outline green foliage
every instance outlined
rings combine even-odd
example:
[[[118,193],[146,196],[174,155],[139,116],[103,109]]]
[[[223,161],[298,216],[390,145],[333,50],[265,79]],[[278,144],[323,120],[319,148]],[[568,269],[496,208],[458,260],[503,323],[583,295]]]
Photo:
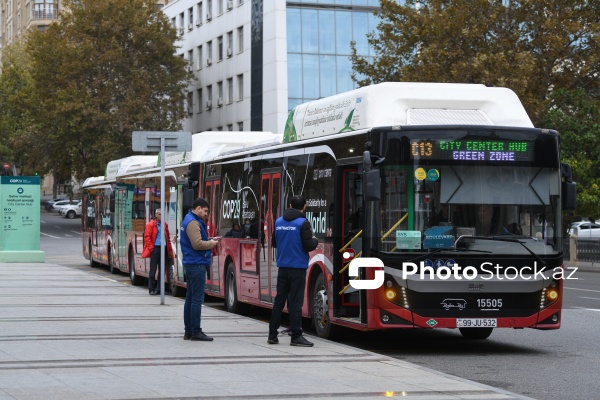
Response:
[[[49,25],[45,31],[31,31],[27,37],[26,52],[29,58],[36,112],[31,115],[29,132],[19,135],[19,146],[29,153],[25,167],[37,171],[52,170],[60,175],[74,173],[80,178],[103,174],[107,161],[131,155],[131,133],[137,130],[178,130],[183,116],[184,93],[192,77],[186,70],[186,61],[175,55],[177,34],[164,14],[156,8],[153,0],[65,0],[60,23]]]
[[[377,33],[369,34],[369,43],[374,50],[374,58],[359,57],[353,44],[353,78],[360,86],[387,81],[476,83],[510,88],[516,92],[535,125],[559,130],[562,134],[562,161],[571,163],[578,186],[578,213],[587,216],[600,214],[600,164],[600,132],[598,128],[600,81],[600,0],[510,0],[407,0],[403,6],[394,0],[381,0],[381,9],[376,13],[380,19]]]

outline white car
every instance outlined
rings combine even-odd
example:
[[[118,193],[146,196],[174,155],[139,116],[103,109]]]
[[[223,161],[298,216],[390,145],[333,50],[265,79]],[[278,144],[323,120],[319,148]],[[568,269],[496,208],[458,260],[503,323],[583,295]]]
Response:
[[[569,235],[572,235],[576,228],[578,237],[583,239],[591,237],[592,238],[600,238],[600,224],[595,223],[587,221],[576,222],[571,224],[568,231]]]
[[[61,206],[58,211],[59,215],[63,215],[67,218],[72,219],[76,217],[76,216],[80,216],[82,211],[82,203],[80,200],[77,204],[73,204]]]
[[[61,207],[69,205],[73,205],[78,203],[80,201],[73,201],[66,199],[68,200],[63,200],[55,202],[52,206],[51,206],[49,211],[54,213],[59,211]]]

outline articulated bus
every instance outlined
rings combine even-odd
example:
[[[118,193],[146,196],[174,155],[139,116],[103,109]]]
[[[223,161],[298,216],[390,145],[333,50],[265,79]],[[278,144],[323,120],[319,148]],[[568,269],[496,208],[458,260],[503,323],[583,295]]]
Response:
[[[149,275],[150,260],[142,258],[144,228],[160,207],[160,159],[156,156],[133,156],[127,158],[111,161],[107,165],[105,176],[88,178],[84,183],[83,208],[86,212],[82,216],[83,235],[82,240],[84,257],[89,258],[91,266],[107,265],[112,273],[123,272],[129,274],[132,285],[143,285]],[[165,153],[165,213],[162,219],[168,223],[175,256],[181,254],[179,244],[179,229],[184,216],[188,209],[183,206],[182,189],[185,185],[191,201],[200,194],[198,185],[203,157],[210,157],[210,154],[255,145],[262,142],[281,142],[282,136],[267,132],[253,132],[240,135],[240,132],[204,132],[192,136],[193,152],[173,153]],[[165,266],[165,282],[174,296],[182,296],[185,285],[183,266],[177,257]],[[209,225],[210,233],[214,233],[214,225]]]
[[[465,338],[486,339],[494,328],[518,328],[555,329],[560,328],[563,284],[560,274],[563,262],[562,209],[574,208],[575,186],[570,175],[570,167],[559,162],[559,135],[555,130],[535,129],[516,95],[508,89],[466,84],[384,83],[296,106],[287,119],[282,144],[242,149],[213,155],[201,165],[201,195],[210,202],[212,234],[222,236],[235,224],[246,227],[244,238],[224,238],[215,250],[205,293],[224,298],[228,311],[239,312],[249,305],[271,308],[275,297],[277,276],[276,251],[271,245],[274,224],[295,194],[307,198],[306,215],[320,244],[310,257],[302,316],[312,318],[318,336],[331,337],[339,325],[360,330],[412,328],[458,328]],[[383,269],[380,288],[357,290],[355,280],[372,285]],[[356,260],[363,262],[357,272],[350,265]]]
[[[108,162],[104,176],[93,177],[87,178],[82,186],[83,190],[82,203],[82,245],[84,258],[89,259],[90,266],[105,265],[110,267],[111,272],[116,273],[117,269],[115,268],[117,255],[115,251],[117,247],[116,238],[113,233],[115,227],[114,212],[114,204],[116,180],[116,176],[120,171],[124,171],[129,168],[156,165],[157,156],[134,156]]]

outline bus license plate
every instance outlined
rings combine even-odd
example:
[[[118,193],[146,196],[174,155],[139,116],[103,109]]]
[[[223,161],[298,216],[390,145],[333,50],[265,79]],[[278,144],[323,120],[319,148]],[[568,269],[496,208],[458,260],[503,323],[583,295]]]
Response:
[[[487,318],[456,318],[456,328],[466,328],[473,327],[471,328],[486,327],[497,327],[497,319]]]

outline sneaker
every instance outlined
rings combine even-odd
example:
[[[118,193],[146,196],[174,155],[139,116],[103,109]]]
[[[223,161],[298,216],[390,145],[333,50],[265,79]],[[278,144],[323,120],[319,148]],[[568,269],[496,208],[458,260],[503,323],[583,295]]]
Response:
[[[148,293],[151,295],[159,295],[160,293],[159,291],[155,290],[151,291]]]
[[[202,332],[197,333],[199,334],[193,335],[191,336],[190,340],[193,341],[211,341],[215,340],[213,338],[208,336]]]
[[[308,347],[312,347],[314,344],[306,339],[302,336],[300,336],[296,338],[291,340],[290,344],[291,346]]]
[[[278,338],[276,337],[269,337],[267,343],[270,344],[278,344],[279,342]]]
[[[192,335],[190,334],[192,333],[185,333],[183,337],[183,340],[190,340]]]

